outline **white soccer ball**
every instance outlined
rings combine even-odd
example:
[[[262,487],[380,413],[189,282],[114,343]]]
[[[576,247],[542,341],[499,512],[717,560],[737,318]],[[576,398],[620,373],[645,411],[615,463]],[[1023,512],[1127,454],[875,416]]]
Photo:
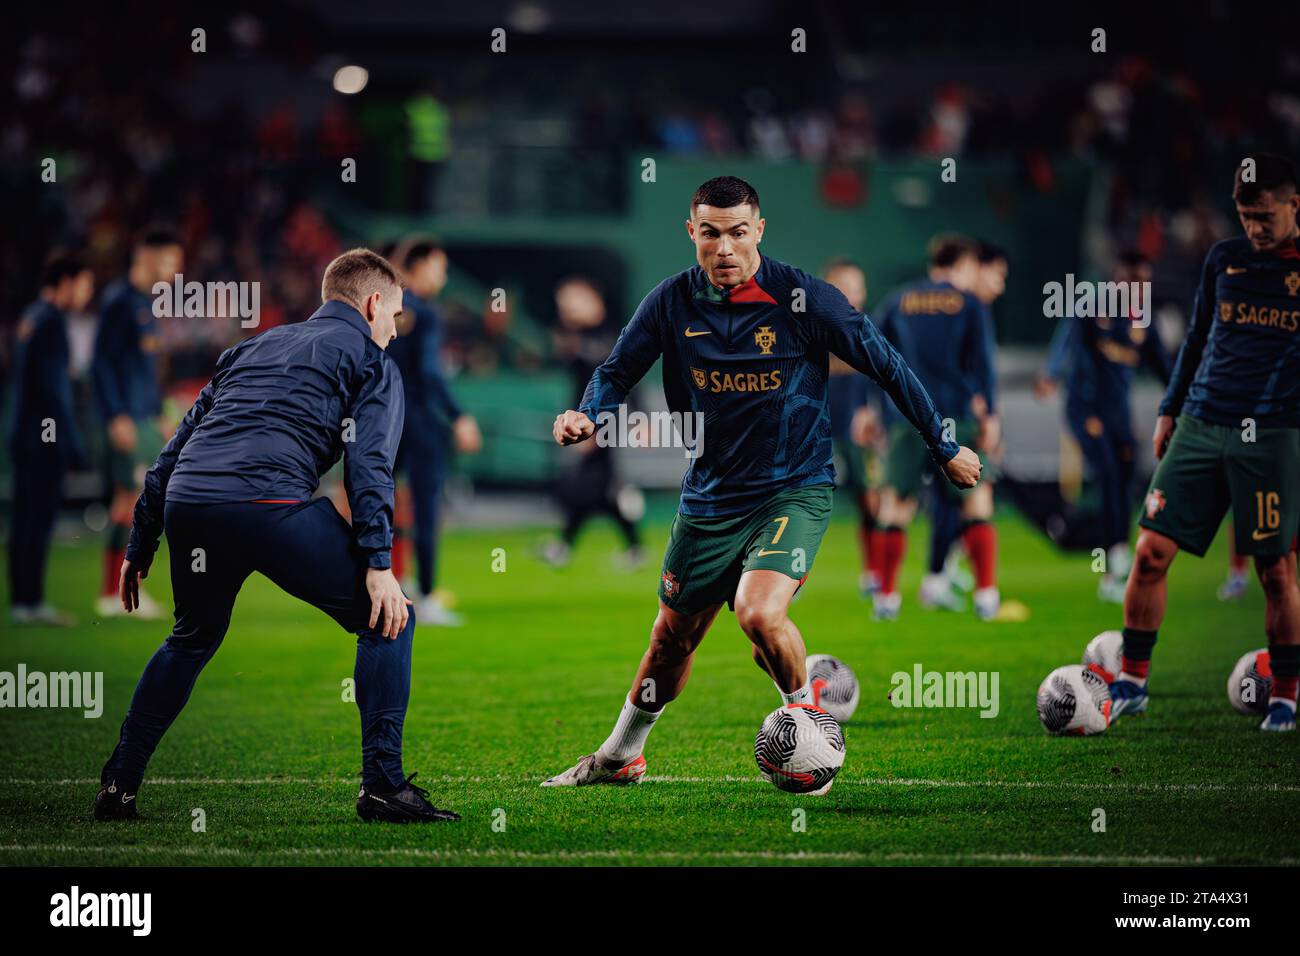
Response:
[[[1109,630],[1099,634],[1088,643],[1082,656],[1082,664],[1102,678],[1105,683],[1109,684],[1115,681],[1122,669],[1123,636],[1121,631]]]
[[[783,705],[766,717],[755,738],[755,758],[762,775],[777,788],[786,792],[806,794],[821,794],[828,790],[845,759],[845,745],[843,732],[835,718],[825,710],[806,704]]]
[[[1270,659],[1267,647],[1246,653],[1237,661],[1228,679],[1227,692],[1231,705],[1238,713],[1248,714],[1266,714],[1272,685]]]
[[[1040,685],[1037,695],[1037,708],[1039,719],[1048,733],[1055,735],[1095,735],[1107,730],[1110,718],[1111,700],[1107,684],[1098,674],[1082,665],[1065,665],[1051,672]]]
[[[848,666],[833,656],[821,654],[809,655],[806,662],[809,682],[812,692],[814,705],[827,711],[840,723],[847,722],[855,711],[860,699],[860,689],[854,673]]]

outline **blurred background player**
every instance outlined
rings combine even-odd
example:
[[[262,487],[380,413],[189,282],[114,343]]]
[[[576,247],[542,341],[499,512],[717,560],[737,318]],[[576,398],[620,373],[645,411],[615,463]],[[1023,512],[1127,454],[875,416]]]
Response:
[[[549,565],[562,566],[568,563],[580,532],[589,519],[603,513],[616,522],[626,546],[619,563],[629,570],[640,566],[644,560],[637,522],[643,513],[644,501],[638,489],[623,482],[618,473],[615,448],[585,441],[568,454],[576,459],[571,470],[563,473],[556,486],[556,496],[565,518],[561,537],[542,543],[540,554]],[[592,375],[608,356],[617,332],[606,325],[606,308],[602,292],[593,280],[582,275],[563,279],[554,290],[558,327],[553,337],[553,357],[569,374],[576,405],[580,400]]]
[[[144,472],[150,467],[163,445],[162,400],[159,363],[160,329],[152,308],[155,283],[172,284],[183,268],[184,254],[178,235],[167,227],[156,225],[146,228],[134,242],[128,274],[110,284],[104,291],[92,363],[92,374],[97,404],[107,432],[107,466],[110,491],[109,521],[100,594],[94,608],[100,617],[120,616],[125,613],[117,597],[119,576],[136,499],[142,487]],[[164,610],[142,589],[138,613],[145,618],[159,618]]]
[[[1136,442],[1132,427],[1130,391],[1137,368],[1145,364],[1167,386],[1172,364],[1154,325],[1138,324],[1143,307],[1149,323],[1151,302],[1131,302],[1131,316],[1068,316],[1062,319],[1053,339],[1045,368],[1035,383],[1035,396],[1042,400],[1052,395],[1063,380],[1066,385],[1065,418],[1097,485],[1100,502],[1098,528],[1101,546],[1107,550],[1106,569],[1098,585],[1099,600],[1122,604],[1131,561],[1129,539],[1132,504],[1132,486],[1136,464]],[[1152,264],[1138,251],[1126,251],[1117,258],[1110,278],[1117,283],[1145,283],[1141,288],[1150,289]]]
[[[1205,260],[1188,328],[1160,407],[1152,447],[1159,462],[1146,497],[1136,555],[1125,594],[1122,671],[1111,685],[1112,718],[1147,710],[1150,658],[1166,608],[1168,568],[1181,548],[1203,557],[1230,508],[1237,554],[1252,555],[1266,600],[1265,621],[1272,679],[1268,709],[1260,730],[1294,732],[1300,661],[1300,601],[1295,552],[1300,512],[1300,234],[1296,224],[1300,203],[1294,164],[1280,156],[1256,153],[1253,182],[1243,179],[1244,164],[1235,170],[1233,196],[1244,234],[1213,245]]]
[[[13,392],[8,441],[13,463],[13,507],[8,552],[12,623],[72,626],[76,619],[45,602],[44,580],[51,539],[63,492],[64,476],[70,467],[85,467],[87,452],[75,419],[71,381],[67,313],[83,311],[90,303],[94,288],[93,272],[81,257],[59,249],[50,254],[43,268],[38,299],[24,311],[16,331],[16,347],[12,365]]]
[[[963,236],[943,235],[931,241],[929,277],[901,288],[882,303],[877,319],[885,336],[895,346],[940,407],[959,417],[944,426],[953,428],[949,439],[964,445],[975,445],[985,429],[984,420],[995,415],[991,342],[985,305],[974,295],[980,268],[977,244]],[[906,551],[906,527],[913,521],[926,478],[933,473],[918,435],[904,422],[895,422],[889,430],[888,453],[880,499],[877,534],[881,540],[881,583],[873,604],[877,619],[896,619],[902,603],[897,580]],[[996,582],[996,533],[991,522],[993,504],[990,486],[981,481],[973,490],[957,490],[964,529],[961,535],[976,574],[975,611],[982,620],[997,616],[1001,604]],[[922,602],[935,604],[951,597],[951,587],[941,568],[939,573],[928,572],[922,582]]]
[[[923,606],[962,611],[965,605],[956,592],[971,592],[975,586],[974,578],[959,561],[961,549],[955,547],[965,531],[959,500],[935,484],[930,495],[931,533],[928,572],[929,588],[923,587],[920,602]],[[978,245],[979,266],[972,291],[986,308],[989,356],[996,356],[996,331],[991,308],[1005,292],[1009,266],[1007,253],[1000,247],[982,240]],[[996,464],[1003,457],[999,416],[988,414],[984,404],[977,399],[981,425],[977,448],[989,464],[982,478],[991,498]],[[996,365],[994,361],[990,390],[996,393]]]
[[[399,492],[397,504],[398,531],[394,551],[394,572],[401,581],[407,568],[413,524],[418,588],[417,622],[433,626],[458,626],[463,623],[436,591],[440,506],[453,445],[462,453],[475,454],[481,449],[481,435],[475,418],[463,411],[453,395],[441,365],[442,320],[436,302],[448,279],[448,258],[442,246],[432,238],[420,236],[406,239],[392,253],[405,283],[402,312],[398,319],[398,336],[387,350],[401,372],[406,402],[406,416],[394,471],[407,475],[407,487]]]
[[[874,450],[882,438],[880,417],[871,400],[869,380],[833,354],[829,361],[828,397],[833,451],[842,468],[836,468],[840,485],[851,495],[858,518],[857,532],[861,566],[858,589],[864,597],[876,593],[879,581],[878,569],[872,563],[872,541],[878,497],[869,473],[874,463]],[[860,266],[847,258],[836,258],[827,263],[822,272],[822,278],[837,288],[857,311],[864,312],[867,293],[866,277]]]

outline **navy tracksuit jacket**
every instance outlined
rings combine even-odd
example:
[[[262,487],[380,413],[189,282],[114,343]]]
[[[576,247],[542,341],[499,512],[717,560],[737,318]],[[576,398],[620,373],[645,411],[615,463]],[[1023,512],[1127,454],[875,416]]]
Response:
[[[370,601],[364,584],[367,568],[388,568],[392,540],[393,464],[405,414],[401,376],[391,358],[372,341],[366,321],[352,306],[329,300],[307,322],[279,327],[244,341],[223,353],[213,376],[149,472],[136,506],[127,559],[139,567],[148,567],[164,529],[168,537],[175,608],[174,630],[146,666],[121,730],[120,742],[101,774],[129,790],[139,786],[152,751],[186,702],[200,671],[222,643],[240,585],[254,570],[327,614],[358,637],[354,684],[362,722],[363,782],[370,786],[402,783],[401,738],[409,691],[414,614],[397,639],[389,641],[368,627]],[[325,498],[312,498],[321,477],[342,456],[352,519],[351,527]]]

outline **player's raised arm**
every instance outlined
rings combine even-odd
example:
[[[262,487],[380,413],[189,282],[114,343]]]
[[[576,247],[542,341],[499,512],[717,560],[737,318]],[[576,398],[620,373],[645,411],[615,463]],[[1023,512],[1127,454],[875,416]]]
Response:
[[[952,482],[959,487],[973,487],[978,481],[982,466],[974,452],[943,436],[942,420],[927,391],[894,347],[889,343],[866,315],[854,309],[839,291],[827,283],[808,277],[817,287],[809,293],[809,335],[820,341],[833,353],[877,383],[890,397],[898,409],[922,436],[932,457]]]
[[[578,410],[567,410],[556,418],[553,428],[554,439],[561,445],[573,444],[587,439],[594,433],[596,420],[602,412],[614,412],[632,389],[650,369],[662,353],[661,325],[658,306],[659,292],[657,288],[641,302],[629,323],[624,328],[606,361],[596,369],[588,383]]]

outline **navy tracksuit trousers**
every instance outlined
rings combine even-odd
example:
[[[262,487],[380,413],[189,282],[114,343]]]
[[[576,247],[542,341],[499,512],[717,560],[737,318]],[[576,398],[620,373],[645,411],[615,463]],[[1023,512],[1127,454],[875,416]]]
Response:
[[[250,574],[260,572],[287,592],[327,613],[346,630],[356,634],[355,693],[362,723],[362,783],[387,788],[402,783],[402,731],[409,698],[414,613],[397,639],[387,639],[368,627],[370,602],[365,586],[366,560],[354,547],[352,529],[325,497],[305,502],[257,502],[208,504],[166,503],[163,524],[168,541],[176,620],[171,633],[146,665],[121,728],[119,742],[102,773],[104,783],[111,777],[128,790],[138,788],[154,750],[187,701],[199,673],[223,641],[239,589]]]

